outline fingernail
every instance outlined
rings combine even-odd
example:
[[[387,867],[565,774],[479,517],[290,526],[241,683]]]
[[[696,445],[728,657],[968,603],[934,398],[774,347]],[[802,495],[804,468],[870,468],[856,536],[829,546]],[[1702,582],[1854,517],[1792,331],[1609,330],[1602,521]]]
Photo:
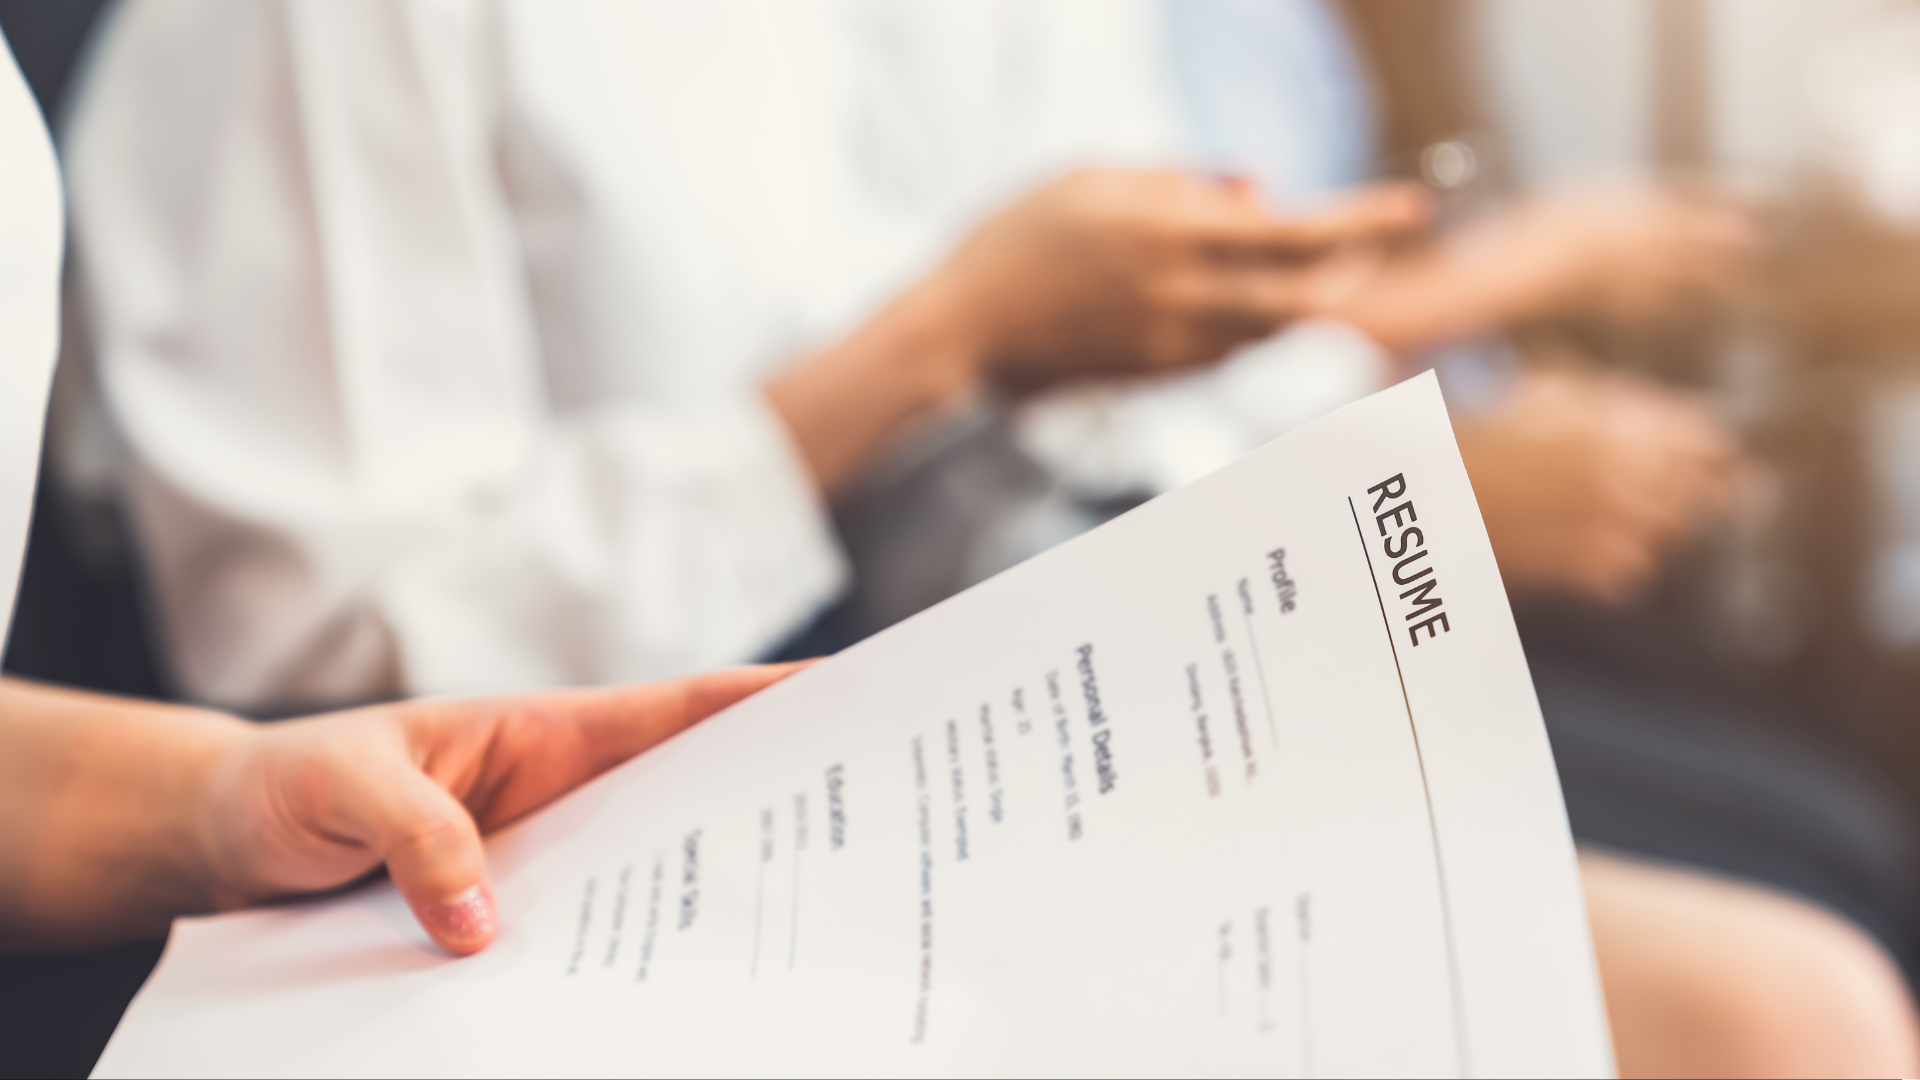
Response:
[[[432,905],[426,913],[427,922],[442,940],[458,944],[483,944],[497,929],[497,919],[493,899],[487,889],[476,884],[449,901]]]

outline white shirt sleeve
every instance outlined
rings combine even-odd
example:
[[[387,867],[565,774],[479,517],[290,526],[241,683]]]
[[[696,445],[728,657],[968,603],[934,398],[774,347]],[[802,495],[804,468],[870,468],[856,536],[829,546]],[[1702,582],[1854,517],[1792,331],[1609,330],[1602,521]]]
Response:
[[[475,4],[352,0],[192,0],[123,8],[103,43],[67,141],[77,257],[100,384],[130,450],[132,507],[155,581],[175,672],[193,697],[243,708],[542,683],[648,679],[753,659],[796,630],[840,588],[846,571],[809,476],[726,335],[670,313],[713,309],[716,273],[663,274],[688,244],[626,219],[628,247],[665,246],[650,262],[608,255],[606,233],[567,219],[598,180],[568,175],[565,156],[543,158],[539,111],[516,107],[523,86],[541,76],[507,62],[493,10]],[[625,339],[604,332],[635,313],[667,313]],[[581,365],[625,364],[621,378],[582,381]],[[597,308],[581,311],[583,279]]]
[[[40,113],[13,60],[4,36],[0,36],[0,193],[0,324],[0,654],[5,651],[32,509],[43,425],[58,338],[58,298],[62,236],[60,190],[52,151]]]
[[[1159,494],[1205,476],[1270,440],[1387,385],[1392,369],[1390,358],[1376,343],[1345,323],[1311,319],[1242,348],[1214,368],[1177,374],[1144,384],[1068,387],[1039,398],[1022,409],[1013,430],[1020,447],[1044,465],[1067,491],[1092,499]]]

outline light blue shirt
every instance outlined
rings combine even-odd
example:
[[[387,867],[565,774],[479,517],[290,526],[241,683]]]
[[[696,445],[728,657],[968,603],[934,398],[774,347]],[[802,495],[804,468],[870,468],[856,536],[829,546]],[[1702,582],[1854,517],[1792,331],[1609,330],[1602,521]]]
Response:
[[[1338,14],[1321,0],[1162,0],[1161,9],[1169,62],[1192,158],[1201,167],[1253,177],[1276,207],[1312,205],[1330,192],[1368,180],[1374,159],[1375,121],[1370,85]]]

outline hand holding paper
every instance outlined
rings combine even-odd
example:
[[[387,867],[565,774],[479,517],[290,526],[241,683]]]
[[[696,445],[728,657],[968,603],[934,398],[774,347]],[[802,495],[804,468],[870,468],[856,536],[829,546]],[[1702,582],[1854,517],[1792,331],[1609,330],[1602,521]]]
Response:
[[[803,672],[620,767],[488,840],[501,939],[466,960],[424,947],[407,909],[466,886],[453,876],[405,896],[384,885],[303,906],[179,922],[160,966],[116,1033],[96,1075],[795,1074],[1594,1074],[1609,1071],[1608,1037],[1566,821],[1519,642],[1434,380],[1425,376],[1335,414]],[[523,814],[559,788],[543,772],[494,774],[477,746],[398,754],[387,746],[397,776],[409,761],[472,799],[482,824]],[[576,780],[702,711],[690,705],[615,748],[561,750],[554,767]],[[511,718],[495,738],[535,737],[538,719]],[[343,853],[343,867],[371,865],[376,838]]]
[[[474,701],[419,702],[371,708],[267,728],[235,752],[217,776],[204,827],[218,906],[236,908],[278,895],[330,888],[351,881],[384,862],[399,891],[438,945],[458,954],[473,953],[493,939],[497,921],[480,836],[511,822],[687,727],[780,679],[794,667],[737,670],[637,688]]]
[[[124,701],[105,707],[92,695],[11,681],[0,685],[0,704],[11,720],[0,732],[0,809],[10,821],[38,823],[11,843],[0,866],[20,871],[0,894],[19,898],[16,911],[0,910],[0,925],[34,926],[34,943],[97,944],[153,932],[175,911],[230,909],[348,884],[383,864],[434,942],[453,953],[472,953],[493,939],[497,921],[480,838],[793,671],[785,666],[731,671],[633,689],[550,692],[535,696],[400,703],[273,725],[255,725],[195,709]]]

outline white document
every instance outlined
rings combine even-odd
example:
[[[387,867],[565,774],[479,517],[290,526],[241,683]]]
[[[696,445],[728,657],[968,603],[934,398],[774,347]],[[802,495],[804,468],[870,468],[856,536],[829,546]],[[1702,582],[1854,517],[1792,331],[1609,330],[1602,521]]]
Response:
[[[489,841],[504,930],[491,949],[465,960],[436,953],[388,885],[309,905],[177,922],[163,961],[114,1036],[95,1075],[918,1074],[1598,1075],[1611,1072],[1611,1052],[1571,842],[1542,723],[1502,585],[1434,379],[1424,375],[1332,415],[777,685],[650,752]]]

